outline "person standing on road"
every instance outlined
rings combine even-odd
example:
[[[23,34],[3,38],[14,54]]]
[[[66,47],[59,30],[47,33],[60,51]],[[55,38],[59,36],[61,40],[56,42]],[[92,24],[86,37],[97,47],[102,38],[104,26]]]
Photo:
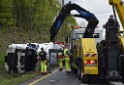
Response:
[[[47,54],[44,50],[44,48],[41,48],[41,52],[39,52],[39,56],[41,60],[41,74],[47,74],[47,60],[46,56]]]
[[[70,65],[70,58],[72,55],[70,51],[66,48],[64,50],[64,55],[65,59],[64,57],[65,63],[66,71],[68,74],[71,70]]]
[[[57,55],[57,57],[59,65],[59,70],[62,71],[63,61],[62,63],[63,59],[63,55],[60,51]]]

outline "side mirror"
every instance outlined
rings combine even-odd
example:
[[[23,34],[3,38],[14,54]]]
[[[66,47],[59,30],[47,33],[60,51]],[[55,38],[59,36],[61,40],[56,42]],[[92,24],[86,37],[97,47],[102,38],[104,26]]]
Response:
[[[68,42],[69,44],[69,36],[66,36],[65,40],[67,44]]]

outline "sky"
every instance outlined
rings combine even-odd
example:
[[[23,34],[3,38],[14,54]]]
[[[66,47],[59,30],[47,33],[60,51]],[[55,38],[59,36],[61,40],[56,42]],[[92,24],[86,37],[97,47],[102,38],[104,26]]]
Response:
[[[112,9],[112,7],[110,6],[108,1],[110,0],[64,0],[65,4],[69,2],[70,1],[72,2],[70,3],[75,3],[82,7],[83,8],[94,14],[98,19],[99,21],[99,25],[98,23],[99,28],[103,28],[103,26],[107,21],[111,14],[113,14]],[[76,20],[80,26],[83,22],[84,23],[87,25],[87,21],[83,19],[79,18],[81,19],[77,18],[76,19]],[[61,1],[63,0],[59,0]]]

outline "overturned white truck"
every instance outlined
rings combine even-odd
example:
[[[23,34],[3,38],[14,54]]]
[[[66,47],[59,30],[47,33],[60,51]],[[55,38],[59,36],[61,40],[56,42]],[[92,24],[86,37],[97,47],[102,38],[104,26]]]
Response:
[[[63,48],[57,44],[53,44],[52,42],[48,43],[40,43],[42,44],[35,43],[19,44],[13,44],[9,45],[6,53],[5,60],[5,70],[10,73],[24,73],[28,71],[35,70],[37,62],[38,61],[37,58],[38,55],[41,50],[42,46],[47,53],[47,57],[50,61],[50,62],[51,65],[56,64],[57,64],[56,56],[57,58],[56,54],[52,54],[51,58],[50,56],[49,58],[49,50],[52,49],[60,49],[62,50]]]
[[[10,45],[9,45],[6,53],[5,60],[5,70],[10,73],[24,73],[31,70],[34,70],[34,68],[36,64],[37,60],[37,56],[36,52],[37,44],[12,44]]]

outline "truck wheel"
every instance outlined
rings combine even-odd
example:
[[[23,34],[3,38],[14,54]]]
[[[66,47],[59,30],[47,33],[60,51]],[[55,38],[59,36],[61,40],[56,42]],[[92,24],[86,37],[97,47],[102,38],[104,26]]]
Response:
[[[120,68],[121,76],[121,81],[124,85],[124,55],[120,55],[120,59],[121,63],[120,62],[121,66]]]
[[[78,75],[78,79],[82,81],[80,82],[85,84],[89,83],[90,80],[89,75],[82,75],[83,71],[83,68],[82,61],[78,61],[78,73],[77,71]]]
[[[122,75],[122,82],[124,85],[124,72]]]
[[[124,83],[124,59],[123,58],[121,64],[121,68],[122,76],[121,74],[122,80],[123,85]]]
[[[77,71],[78,79],[81,80],[83,70],[82,69],[82,65],[81,61],[78,61],[78,67]]]
[[[90,83],[90,79],[88,75],[83,75],[81,78],[81,83],[86,84]]]

